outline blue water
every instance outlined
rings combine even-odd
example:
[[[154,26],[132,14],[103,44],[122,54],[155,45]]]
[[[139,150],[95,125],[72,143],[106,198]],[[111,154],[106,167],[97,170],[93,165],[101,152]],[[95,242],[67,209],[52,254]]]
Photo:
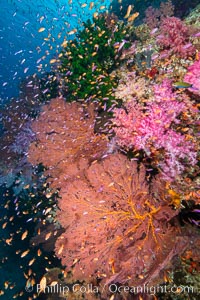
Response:
[[[56,50],[59,50],[64,38],[66,35],[66,30],[70,30],[81,26],[81,22],[85,21],[92,16],[97,7],[102,5],[101,1],[91,10],[80,8],[84,1],[73,1],[69,4],[70,1],[64,0],[1,0],[0,3],[0,99],[1,103],[9,99],[18,95],[18,88],[20,81],[28,76],[37,72],[40,65],[42,62],[42,70],[40,74],[50,70],[49,60],[56,54]],[[107,7],[110,5],[110,1],[106,0],[103,4]],[[45,27],[45,31],[38,33],[40,27]],[[50,41],[43,40],[50,35]],[[49,51],[49,56],[44,52]]]

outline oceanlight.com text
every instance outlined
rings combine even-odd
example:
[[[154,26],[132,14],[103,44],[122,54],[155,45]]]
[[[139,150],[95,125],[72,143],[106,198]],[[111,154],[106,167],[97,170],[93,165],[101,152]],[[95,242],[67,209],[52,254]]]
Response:
[[[107,292],[110,294],[119,294],[123,293],[136,294],[148,294],[152,295],[161,294],[200,294],[200,289],[190,286],[181,285],[179,286],[175,285],[171,286],[163,285],[162,286],[158,285],[153,286],[149,285],[133,286],[119,285],[115,284],[105,285],[101,287],[90,284],[84,285],[76,283],[68,286],[69,285],[57,284],[52,286],[50,285],[45,287],[45,289],[40,287],[40,283],[36,285],[37,293],[55,294],[53,293],[59,294],[66,295],[70,293],[97,294],[103,292]]]
[[[170,286],[164,285],[157,285],[153,286],[149,285],[133,286],[128,286],[122,285],[120,286],[113,283],[108,286],[109,292],[114,293],[121,293],[140,294],[147,294],[154,295],[159,293],[164,294],[170,293],[174,294],[189,293],[195,293],[199,291],[192,286],[187,286],[181,285],[179,286],[175,285],[168,287]]]

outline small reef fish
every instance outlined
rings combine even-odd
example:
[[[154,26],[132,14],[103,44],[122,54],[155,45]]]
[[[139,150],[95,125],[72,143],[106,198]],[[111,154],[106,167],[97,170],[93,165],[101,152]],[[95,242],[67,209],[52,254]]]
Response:
[[[68,31],[68,35],[71,35],[76,33],[77,31],[77,29],[75,29],[71,30],[69,33]]]
[[[135,12],[135,13],[130,16],[129,15],[128,21],[129,23],[133,23],[135,19],[139,16],[139,12]]]
[[[158,28],[153,28],[155,29],[151,30],[150,35],[154,35],[158,30]]]
[[[184,49],[184,50],[189,48],[193,46],[192,43],[189,43],[185,44],[183,47],[182,45],[182,49]]]
[[[46,28],[42,27],[38,30],[39,33],[45,31],[45,29]]]
[[[40,289],[38,295],[42,292],[45,292],[45,289],[47,285],[47,280],[45,276],[41,278],[43,279],[40,280],[40,285],[39,283],[40,287]]]
[[[191,88],[193,85],[189,83],[180,81],[173,83],[173,87],[178,88]]]
[[[14,53],[14,55],[15,55],[19,54],[23,52],[23,50],[20,50]]]
[[[21,239],[22,240],[23,240],[27,237],[28,233],[28,230],[27,230],[22,234]]]
[[[89,6],[90,11],[94,6],[94,2],[91,2]]]
[[[126,15],[123,17],[126,19],[128,19],[130,15],[131,11],[133,7],[133,5],[129,5],[127,9]]]
[[[21,258],[25,257],[30,251],[30,249],[29,249],[25,251],[21,254]]]
[[[195,34],[194,33],[193,37],[200,37],[200,32],[199,32]]]

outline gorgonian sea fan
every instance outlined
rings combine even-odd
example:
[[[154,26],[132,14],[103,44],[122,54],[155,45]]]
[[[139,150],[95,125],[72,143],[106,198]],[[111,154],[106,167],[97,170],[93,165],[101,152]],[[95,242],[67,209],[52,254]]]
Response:
[[[37,119],[33,121],[32,128],[33,132],[35,133],[36,141],[31,144],[29,148],[28,158],[30,163],[34,165],[41,163],[48,168],[45,172],[45,175],[52,177],[52,185],[57,188],[63,184],[63,180],[65,180],[77,172],[77,162],[81,162],[80,168],[87,163],[82,161],[84,160],[95,160],[102,156],[107,150],[108,139],[103,135],[98,135],[94,133],[94,130],[96,114],[93,103],[87,106],[84,106],[76,102],[68,103],[62,98],[55,98],[50,101],[50,103],[44,106],[41,113]]]
[[[27,152],[30,145],[35,139],[35,133],[32,131],[31,126],[31,121],[28,121],[22,125],[19,132],[17,134],[14,141],[9,148],[15,153],[27,155]]]
[[[66,231],[57,239],[55,251],[68,271],[73,266],[73,275],[75,279],[89,281],[93,278],[100,278],[109,282],[127,282],[138,284],[151,280],[158,277],[160,270],[164,268],[173,256],[182,251],[185,245],[178,236],[176,227],[172,227],[168,222],[178,213],[168,206],[164,194],[164,187],[160,180],[156,180],[151,187],[145,181],[145,169],[142,165],[138,173],[136,162],[130,161],[123,154],[112,154],[100,162],[94,163],[84,172],[84,176],[69,182],[61,189],[58,203],[60,210],[57,217],[62,226]]]

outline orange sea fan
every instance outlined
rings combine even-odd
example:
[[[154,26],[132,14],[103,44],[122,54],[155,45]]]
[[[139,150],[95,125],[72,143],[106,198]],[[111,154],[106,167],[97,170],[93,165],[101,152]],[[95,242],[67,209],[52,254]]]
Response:
[[[94,133],[94,127],[96,114],[93,105],[85,106],[85,107],[79,103],[66,103],[64,99],[60,98],[54,98],[49,104],[44,106],[40,115],[33,123],[32,128],[36,135],[36,142],[32,143],[29,149],[28,160],[34,165],[41,163],[48,168],[46,174],[53,178],[54,186],[59,187],[63,184],[61,178],[69,177],[72,174],[76,173],[77,169],[81,168],[80,159],[85,160],[84,167],[87,163],[86,160],[91,161],[97,159],[103,155],[107,148],[107,138],[103,135],[98,135]],[[76,164],[77,160],[79,163],[79,168]]]
[[[57,239],[55,252],[69,271],[73,265],[73,274],[75,279],[88,281],[92,278],[100,278],[110,282],[129,282],[136,285],[158,278],[160,271],[164,269],[174,255],[185,248],[187,241],[178,236],[177,229],[168,222],[178,213],[168,206],[164,198],[155,196],[163,194],[162,185],[155,182],[151,188],[145,180],[145,169],[143,165],[138,172],[136,163],[128,160],[123,154],[112,154],[100,162],[93,164],[85,171],[83,177],[69,182],[60,191],[59,207],[60,211],[57,216],[61,224],[67,230]]]

